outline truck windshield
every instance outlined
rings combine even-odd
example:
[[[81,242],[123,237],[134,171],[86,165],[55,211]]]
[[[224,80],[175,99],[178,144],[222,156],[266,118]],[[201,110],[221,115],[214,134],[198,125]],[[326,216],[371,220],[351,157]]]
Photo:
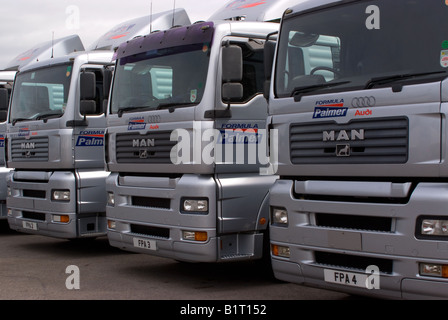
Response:
[[[306,94],[365,89],[369,89],[401,83],[436,81],[443,79],[448,69],[448,37],[446,33],[448,26],[448,6],[445,1],[431,0],[420,1],[412,0],[377,0],[375,1],[356,1],[302,13],[285,19],[280,36],[275,81],[275,93],[277,97],[290,97],[299,94]]]
[[[53,117],[59,117],[64,114],[67,102],[72,71],[72,65],[61,65],[20,73],[18,75],[15,82],[10,114],[10,118],[12,123],[29,120],[41,120]]]
[[[117,63],[111,101],[111,112],[120,114],[128,112],[190,106],[199,104],[203,96],[208,71],[210,48],[210,44],[198,44],[160,49],[142,53],[137,55],[123,58]]]

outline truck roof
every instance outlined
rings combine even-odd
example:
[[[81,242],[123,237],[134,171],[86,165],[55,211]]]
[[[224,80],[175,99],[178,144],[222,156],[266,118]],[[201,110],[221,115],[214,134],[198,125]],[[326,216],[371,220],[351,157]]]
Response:
[[[114,60],[152,50],[196,43],[212,41],[214,34],[213,30],[216,30],[222,26],[231,30],[232,35],[243,35],[255,37],[257,36],[262,37],[271,32],[278,30],[278,24],[266,23],[265,22],[219,21],[215,22],[209,21],[207,22],[199,22],[189,26],[179,27],[159,32],[155,32],[146,36],[123,43],[118,48],[114,56]]]
[[[124,22],[117,25],[109,31],[96,40],[88,50],[112,50],[119,46],[122,43],[133,38],[145,35],[155,30],[163,30],[168,29],[174,25],[187,25],[191,24],[189,17],[185,10],[179,7],[178,9],[162,12],[148,16],[141,17]]]
[[[57,57],[50,59],[48,59],[28,65],[20,69],[21,72],[57,65],[67,63],[71,61],[75,61],[76,59],[80,59],[84,60],[84,63],[95,64],[109,64],[112,60],[113,54],[113,50],[97,50],[95,51],[87,51],[75,52],[61,57]]]
[[[291,8],[294,14],[295,13],[305,11],[314,8],[327,5],[333,4],[338,2],[342,2],[345,0],[305,0],[301,2],[296,1],[296,5],[291,6],[290,10]]]
[[[21,67],[20,71],[25,71],[70,62],[70,60],[81,58],[87,63],[94,64],[107,64],[112,62],[114,49],[122,43],[134,38],[138,38],[150,32],[150,28],[154,28],[158,29],[171,27],[173,22],[173,12],[174,14],[174,23],[179,24],[191,24],[190,20],[185,10],[181,8],[176,9],[163,12],[149,16],[141,17],[118,24],[109,31],[96,40],[89,51],[81,50],[69,53],[65,55],[53,58],[48,57],[39,62]]]
[[[223,20],[267,21],[280,21],[285,10],[301,1],[299,0],[232,0],[214,13],[209,19],[210,21]]]
[[[16,71],[32,63],[48,59],[55,56],[61,56],[77,51],[83,51],[85,50],[81,40],[78,35],[73,35],[65,37],[54,40],[47,41],[39,44],[32,48],[20,54],[7,64],[5,70],[10,71]]]

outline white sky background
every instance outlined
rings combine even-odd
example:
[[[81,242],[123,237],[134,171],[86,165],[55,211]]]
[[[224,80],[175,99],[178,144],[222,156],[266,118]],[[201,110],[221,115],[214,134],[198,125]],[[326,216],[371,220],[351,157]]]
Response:
[[[0,70],[4,68],[10,61],[20,54],[37,45],[52,39],[53,31],[55,39],[75,34],[80,36],[85,48],[89,47],[94,41],[119,23],[136,18],[150,15],[152,1],[152,12],[157,13],[173,9],[175,1],[176,8],[184,8],[187,12],[191,21],[206,20],[217,10],[224,6],[229,0],[129,0],[125,1],[111,0],[17,0],[11,1],[1,0],[0,4]],[[78,17],[75,12],[79,13]]]

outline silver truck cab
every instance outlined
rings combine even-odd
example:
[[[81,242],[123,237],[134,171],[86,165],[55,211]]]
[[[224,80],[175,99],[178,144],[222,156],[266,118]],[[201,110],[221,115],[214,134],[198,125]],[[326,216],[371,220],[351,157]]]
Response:
[[[277,160],[279,179],[270,191],[272,263],[276,277],[282,280],[356,294],[395,299],[448,299],[448,276],[447,179],[447,90],[448,44],[445,33],[448,9],[444,1],[405,0],[387,1],[358,1],[315,0],[304,2],[287,11],[282,20],[269,103],[270,124],[278,132],[279,140]]]
[[[16,56],[6,65],[4,70],[0,71],[0,148],[0,219],[7,219],[6,198],[7,200],[7,177],[12,169],[6,168],[6,154],[5,148],[6,144],[7,120],[8,109],[14,81],[17,71],[42,59],[44,60],[49,58],[66,54],[75,50],[83,50],[84,48],[78,35],[72,35],[63,38],[40,43]]]
[[[7,112],[9,103],[9,99],[16,72],[14,71],[0,71],[0,220],[5,220],[7,217],[6,201],[7,195],[7,191],[6,180],[10,170],[6,167],[5,154],[6,126]]]
[[[125,250],[192,262],[219,262],[262,258],[267,239],[269,189],[277,177],[273,175],[263,175],[260,170],[268,165],[266,145],[267,135],[266,125],[267,101],[262,95],[265,78],[263,53],[267,35],[278,32],[278,23],[231,19],[204,22],[151,34],[123,45],[117,51],[117,60],[108,113],[107,166],[111,173],[107,181],[108,201],[107,211],[109,241],[111,245]],[[241,10],[237,16],[248,16],[250,5],[260,8],[258,16],[264,17],[263,11],[276,1],[264,1],[256,5],[251,1],[232,1],[224,8]],[[228,14],[219,17],[230,18]]]

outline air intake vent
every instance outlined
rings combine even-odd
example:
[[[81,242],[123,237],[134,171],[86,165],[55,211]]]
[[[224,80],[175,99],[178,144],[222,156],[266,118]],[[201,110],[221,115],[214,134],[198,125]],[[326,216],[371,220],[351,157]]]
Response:
[[[143,135],[137,133],[125,134],[117,134],[116,139],[116,154],[118,163],[148,164],[149,163],[171,163],[170,153],[172,149],[177,143],[177,141],[170,141],[171,131],[165,131],[163,132],[151,133]]]
[[[408,118],[398,118],[355,120],[345,124],[338,124],[334,122],[325,122],[294,124],[290,126],[290,155],[292,164],[395,164],[406,163],[408,159]]]
[[[49,147],[48,137],[40,137],[38,138],[32,138],[28,139],[22,138],[13,138],[11,141],[11,147],[12,161],[23,162],[31,162],[42,161],[40,162],[48,161]]]

